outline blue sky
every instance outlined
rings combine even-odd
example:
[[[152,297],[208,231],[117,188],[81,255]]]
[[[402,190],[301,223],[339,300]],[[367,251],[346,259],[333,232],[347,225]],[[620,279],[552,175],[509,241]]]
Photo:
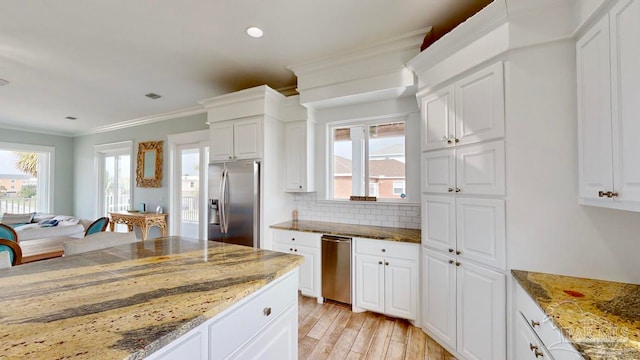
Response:
[[[11,151],[4,150],[0,150],[0,174],[24,174],[15,168],[15,164],[17,159],[15,152]]]

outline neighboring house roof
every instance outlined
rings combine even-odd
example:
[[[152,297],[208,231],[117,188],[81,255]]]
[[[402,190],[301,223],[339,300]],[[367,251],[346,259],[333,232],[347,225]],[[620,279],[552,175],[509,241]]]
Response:
[[[369,172],[371,177],[401,178],[405,178],[405,165],[403,162],[393,159],[374,160],[372,159],[369,166]],[[352,160],[339,156],[335,156],[334,167],[334,174],[339,175],[351,175],[352,171]]]

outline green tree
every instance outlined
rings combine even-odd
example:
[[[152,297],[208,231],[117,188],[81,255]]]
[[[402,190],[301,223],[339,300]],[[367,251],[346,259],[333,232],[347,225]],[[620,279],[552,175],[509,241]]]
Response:
[[[16,169],[21,171],[34,177],[37,177],[38,157],[38,153],[21,152],[17,152],[17,156],[18,158],[15,165]]]
[[[35,185],[22,185],[20,193],[20,197],[25,198],[33,198],[37,194],[36,187]]]

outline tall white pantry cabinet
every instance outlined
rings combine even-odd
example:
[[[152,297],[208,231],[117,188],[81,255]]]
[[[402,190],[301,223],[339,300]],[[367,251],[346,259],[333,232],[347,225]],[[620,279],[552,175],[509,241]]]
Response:
[[[467,359],[506,359],[506,258],[505,209],[505,119],[503,62],[498,61],[463,73],[451,79],[421,87],[417,95],[422,117],[422,246],[421,309],[423,329],[456,356]]]

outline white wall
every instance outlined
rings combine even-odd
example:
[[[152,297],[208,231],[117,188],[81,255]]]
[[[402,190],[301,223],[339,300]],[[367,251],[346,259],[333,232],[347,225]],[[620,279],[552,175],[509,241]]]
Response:
[[[517,50],[511,53],[505,67],[506,77],[507,210],[508,259],[510,268],[627,282],[640,283],[640,213],[629,212],[578,205],[576,85],[574,39]]]
[[[132,154],[132,174],[134,181],[134,186],[132,190],[133,204],[145,202],[148,209],[154,209],[158,204],[168,209],[169,199],[169,179],[171,175],[168,171],[169,148],[167,141],[169,134],[208,129],[206,122],[206,113],[174,119],[107,132],[77,137],[73,139],[74,147],[73,157],[74,169],[73,208],[76,215],[85,218],[93,218],[97,216],[96,202],[97,198],[96,189],[96,176],[94,160],[94,145],[111,143],[128,140],[134,140],[134,154]],[[161,188],[141,188],[135,186],[135,165],[138,142],[165,140],[163,147],[163,176]],[[159,236],[155,227],[151,229],[150,237]]]
[[[316,193],[304,194],[296,194],[293,206],[299,210],[301,220],[329,221],[341,223],[410,228],[420,228],[420,114],[415,97],[412,93],[402,97],[371,102],[312,110],[312,120],[316,122],[315,133],[315,175]],[[395,116],[403,116],[407,118],[405,125],[406,141],[406,164],[407,198],[405,202],[398,205],[394,203],[379,203],[373,204],[364,202],[352,203],[341,201],[327,201],[327,154],[328,149],[327,124],[332,122]]]

